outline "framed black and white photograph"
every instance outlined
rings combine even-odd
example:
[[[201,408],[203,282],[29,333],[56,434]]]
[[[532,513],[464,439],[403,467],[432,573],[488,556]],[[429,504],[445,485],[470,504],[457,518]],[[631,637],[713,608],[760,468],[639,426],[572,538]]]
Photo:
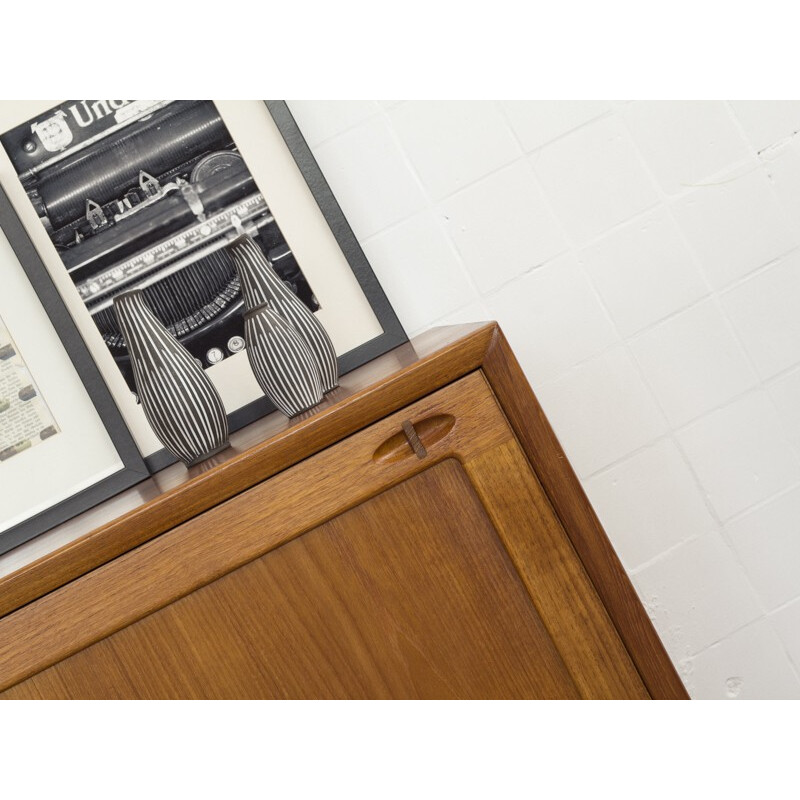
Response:
[[[401,326],[284,102],[218,101],[71,100],[59,102],[5,102],[0,104],[0,179],[39,253],[151,471],[175,460],[157,441],[138,404],[129,355],[113,307],[113,297],[124,291],[140,288],[151,310],[206,371],[222,397],[232,432],[274,409],[256,384],[244,352],[242,300],[238,277],[226,246],[242,230],[250,235],[288,288],[314,313],[330,335],[343,374],[407,340]]]
[[[0,555],[144,479],[149,474],[136,446],[86,346],[4,192],[0,189],[0,414]]]

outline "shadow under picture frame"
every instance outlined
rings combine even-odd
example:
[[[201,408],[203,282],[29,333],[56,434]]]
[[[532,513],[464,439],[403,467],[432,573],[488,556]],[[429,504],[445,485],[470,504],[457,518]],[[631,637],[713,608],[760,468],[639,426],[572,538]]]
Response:
[[[150,473],[85,343],[4,190],[0,187],[0,414],[0,555],[10,550],[145,479]]]
[[[142,287],[157,314],[202,365],[222,396],[232,433],[275,409],[254,382],[244,350],[236,273],[226,259],[225,245],[233,229],[232,219],[243,222],[279,274],[323,324],[335,344],[340,376],[407,341],[407,336],[284,101],[38,101],[34,103],[0,103],[0,179],[41,257],[151,472],[176,461],[153,436],[136,401],[132,379],[110,301],[116,292]]]

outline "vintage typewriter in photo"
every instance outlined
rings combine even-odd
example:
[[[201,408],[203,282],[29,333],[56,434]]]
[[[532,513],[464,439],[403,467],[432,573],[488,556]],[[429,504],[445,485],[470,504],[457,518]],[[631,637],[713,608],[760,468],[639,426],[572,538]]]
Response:
[[[114,294],[133,288],[141,288],[152,311],[206,368],[244,349],[242,303],[236,271],[224,247],[234,233],[243,227],[251,234],[287,284],[313,311],[319,307],[226,125],[212,101],[68,101],[2,135],[2,142],[26,191],[81,296],[132,390],[134,386],[126,349],[111,305]]]

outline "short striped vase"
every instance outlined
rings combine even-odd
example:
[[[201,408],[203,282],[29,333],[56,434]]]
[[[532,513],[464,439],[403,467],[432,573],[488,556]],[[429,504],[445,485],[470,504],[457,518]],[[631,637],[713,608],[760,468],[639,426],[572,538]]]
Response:
[[[189,352],[170,334],[146,304],[140,290],[132,290],[116,296],[113,301],[116,314],[131,361],[137,391],[145,416],[161,443],[188,466],[198,463],[228,447],[228,421],[223,403],[211,380]]]
[[[249,235],[243,234],[233,241],[227,248],[235,263],[240,280],[244,302],[247,309],[253,309],[270,302],[274,311],[293,327],[305,342],[311,352],[320,372],[323,394],[338,386],[338,368],[335,350],[326,330],[318,319],[288,287],[284,284],[258,246]]]
[[[322,401],[323,394],[319,371],[310,349],[296,331],[267,303],[250,310],[244,315],[246,350],[252,370],[261,389],[277,408],[287,416],[292,417],[315,406]]]

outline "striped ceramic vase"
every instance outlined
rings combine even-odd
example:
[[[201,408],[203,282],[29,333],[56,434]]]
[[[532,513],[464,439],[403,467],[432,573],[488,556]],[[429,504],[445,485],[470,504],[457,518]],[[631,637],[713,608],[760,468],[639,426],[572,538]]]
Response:
[[[203,460],[228,447],[228,420],[222,401],[212,382],[191,354],[170,334],[147,306],[140,291],[133,290],[114,297],[114,308],[131,360],[137,392],[145,415],[159,440],[170,452],[190,466]]]
[[[244,317],[246,349],[251,367],[261,389],[279,410],[290,418],[320,403],[323,395],[319,371],[310,349],[294,328],[290,325],[267,303],[247,312]]]
[[[338,386],[338,368],[335,350],[328,335],[320,321],[282,281],[258,246],[249,235],[243,234],[227,246],[239,274],[244,302],[247,309],[253,309],[270,302],[273,310],[287,321],[299,334],[306,343],[320,371],[323,394]]]

